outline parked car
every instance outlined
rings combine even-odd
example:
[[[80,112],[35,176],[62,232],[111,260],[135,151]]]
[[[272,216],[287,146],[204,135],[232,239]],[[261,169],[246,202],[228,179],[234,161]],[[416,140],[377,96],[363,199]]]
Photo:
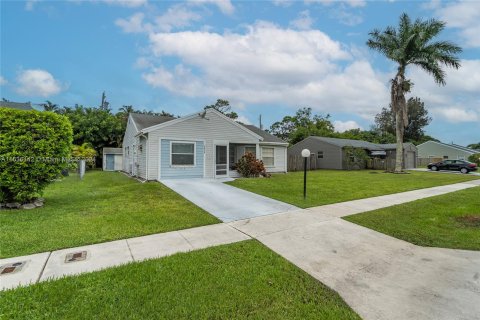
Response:
[[[444,160],[442,161],[428,164],[427,168],[433,171],[444,170],[446,170],[459,171],[464,174],[477,170],[477,165],[468,161],[462,160]]]

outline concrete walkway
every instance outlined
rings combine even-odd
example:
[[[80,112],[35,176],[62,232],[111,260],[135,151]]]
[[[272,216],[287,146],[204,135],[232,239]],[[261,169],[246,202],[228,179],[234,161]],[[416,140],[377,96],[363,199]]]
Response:
[[[18,273],[0,275],[0,290],[63,276],[94,271],[130,262],[245,240],[255,238],[305,271],[338,292],[349,305],[365,319],[449,319],[480,319],[480,252],[472,251],[419,247],[340,219],[344,216],[479,186],[479,180],[341,203],[257,217],[239,221],[153,235],[87,246],[0,260],[0,266],[10,263],[27,262]],[[69,262],[72,253],[77,255],[80,261]],[[82,260],[82,252],[86,252],[86,259]]]
[[[222,183],[229,180],[213,179],[173,179],[171,180],[162,180],[162,183],[195,204],[218,218],[222,221],[227,222],[277,213],[290,211],[300,209],[294,206]]]
[[[480,180],[469,182],[335,204],[280,214],[233,222],[230,225],[255,238],[320,281],[338,292],[347,303],[364,319],[418,319],[427,320],[480,319],[480,252],[448,249],[420,247],[340,219],[340,217],[443,194],[480,185]]]
[[[23,263],[20,270],[14,273],[8,273],[0,275],[0,290],[3,290],[63,276],[95,271],[135,261],[162,257],[176,253],[206,248],[212,246],[227,244],[250,239],[247,235],[225,224],[213,225],[134,238],[48,252],[0,260],[0,267],[17,263]],[[77,258],[71,257],[75,254],[79,255]]]

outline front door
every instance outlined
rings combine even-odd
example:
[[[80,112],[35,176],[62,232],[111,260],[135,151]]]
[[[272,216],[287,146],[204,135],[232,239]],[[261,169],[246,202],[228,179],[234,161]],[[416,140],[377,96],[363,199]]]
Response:
[[[228,149],[227,145],[216,145],[215,148],[215,177],[219,178],[223,177],[227,177],[228,171]]]

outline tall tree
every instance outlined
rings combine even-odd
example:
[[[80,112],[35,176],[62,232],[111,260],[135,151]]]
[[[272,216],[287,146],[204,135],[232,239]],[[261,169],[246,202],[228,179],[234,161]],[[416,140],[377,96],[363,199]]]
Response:
[[[44,103],[40,105],[44,108],[44,112],[45,111],[57,112],[59,109],[58,105],[51,102],[52,101],[46,100],[45,103]]]
[[[301,108],[296,111],[295,116],[287,116],[282,119],[282,121],[276,122],[271,125],[269,132],[284,140],[289,142],[290,144],[294,144],[312,135],[321,136],[330,136],[334,134],[334,129],[333,125],[329,119],[329,115],[324,116],[313,114],[311,108]]]
[[[228,100],[220,99],[216,99],[218,100],[214,104],[205,106],[204,109],[212,108],[222,113],[228,117],[234,120],[238,118],[238,114],[236,112],[232,111],[232,109]]]
[[[445,22],[434,19],[425,21],[418,19],[413,22],[405,12],[400,17],[398,28],[388,26],[384,31],[374,30],[369,33],[370,38],[367,42],[367,46],[383,54],[398,65],[396,75],[391,81],[391,107],[395,117],[395,126],[397,145],[395,170],[396,174],[402,172],[403,160],[403,137],[405,129],[408,125],[407,106],[405,94],[410,91],[411,83],[405,76],[406,68],[410,65],[416,65],[432,76],[437,84],[445,86],[445,72],[441,66],[452,67],[457,69],[461,66],[458,56],[462,49],[453,43],[446,41],[433,41],[445,27]]]
[[[424,103],[417,97],[411,97],[407,102],[407,113],[408,123],[405,128],[403,142],[410,142],[417,144],[424,142],[425,135],[424,128],[430,123],[432,119],[429,115]],[[392,108],[382,108],[381,112],[375,116],[375,129],[384,134],[391,134],[395,135],[395,115],[392,110]]]

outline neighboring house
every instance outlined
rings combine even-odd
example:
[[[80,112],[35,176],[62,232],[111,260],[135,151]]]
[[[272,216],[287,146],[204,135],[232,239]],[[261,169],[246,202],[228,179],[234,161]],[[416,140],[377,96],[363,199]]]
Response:
[[[0,107],[4,107],[9,108],[20,110],[35,110],[31,105],[31,103],[29,102],[24,103],[10,102],[4,101],[0,101]]]
[[[287,143],[254,126],[239,124],[216,110],[210,109],[179,118],[138,114],[133,113],[129,114],[127,126],[123,142],[123,170],[132,175],[148,180],[156,180],[176,178],[221,178],[239,176],[235,169],[235,164],[247,151],[255,154],[258,159],[262,159],[266,168],[267,172],[287,172]]]
[[[480,153],[480,151],[472,149],[462,146],[454,144],[449,144],[433,141],[428,141],[417,146],[418,150],[418,154],[419,158],[438,158],[460,160],[467,160],[470,155],[476,154]]]
[[[396,144],[376,144],[365,141],[314,136],[310,136],[294,145],[288,148],[288,156],[299,156],[302,149],[310,149],[312,157],[316,157],[317,168],[330,169],[348,169],[347,160],[348,155],[345,150],[346,147],[351,147],[364,149],[369,157],[375,157],[385,159],[395,159],[396,153]],[[416,147],[410,143],[404,143],[404,168],[416,168]]]
[[[103,170],[106,171],[119,171],[123,170],[123,149],[121,148],[111,148],[105,147],[107,148],[103,148]]]

